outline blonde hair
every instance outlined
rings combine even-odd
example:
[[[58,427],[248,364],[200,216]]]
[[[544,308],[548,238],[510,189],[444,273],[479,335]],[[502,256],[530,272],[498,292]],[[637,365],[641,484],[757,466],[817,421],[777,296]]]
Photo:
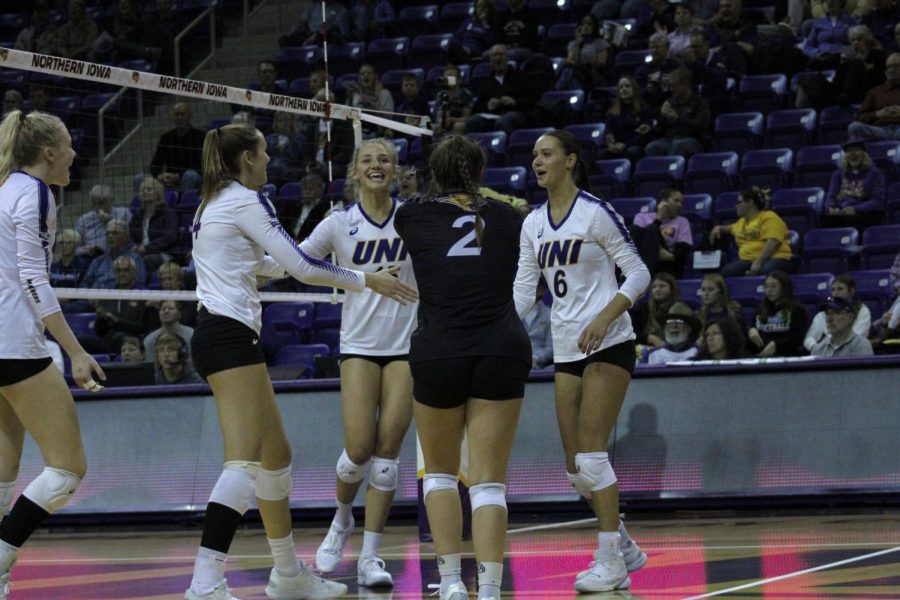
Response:
[[[202,151],[202,161],[203,181],[201,193],[202,200],[198,211],[198,215],[202,213],[207,203],[226,187],[240,174],[240,157],[245,150],[255,154],[257,150],[260,134],[255,128],[247,124],[230,124],[222,127],[210,130],[206,135]]]
[[[27,115],[20,110],[12,110],[5,116],[0,124],[0,186],[4,183],[11,173],[18,168],[34,165],[40,160],[41,152],[46,147],[54,146],[59,142],[65,126],[57,116],[42,112],[33,112]]]
[[[345,198],[347,195],[348,191],[352,191],[352,200],[359,200],[359,185],[355,178],[352,177],[356,170],[358,159],[364,147],[374,144],[380,145],[388,156],[392,164],[395,168],[395,177],[397,172],[398,162],[398,156],[396,148],[391,140],[384,138],[373,138],[364,141],[356,147],[347,168],[347,176],[345,179]]]

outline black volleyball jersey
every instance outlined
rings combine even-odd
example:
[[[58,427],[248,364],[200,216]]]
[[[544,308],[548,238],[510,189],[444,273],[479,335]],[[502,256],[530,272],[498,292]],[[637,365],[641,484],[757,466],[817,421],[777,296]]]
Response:
[[[402,238],[411,257],[419,293],[418,322],[411,339],[410,362],[453,357],[494,355],[518,358],[531,363],[531,350],[529,338],[516,312],[512,291],[517,268],[522,219],[511,207],[493,200],[486,200],[479,211],[484,225],[482,239],[478,244],[475,227],[476,214],[444,198],[424,198],[408,202],[398,209],[394,227]]]

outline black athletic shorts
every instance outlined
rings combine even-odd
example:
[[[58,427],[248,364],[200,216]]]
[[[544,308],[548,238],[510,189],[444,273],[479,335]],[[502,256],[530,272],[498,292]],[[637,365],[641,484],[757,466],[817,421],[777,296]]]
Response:
[[[197,322],[191,341],[192,359],[194,367],[199,374],[205,378],[218,372],[244,366],[265,363],[265,357],[258,334],[249,327],[232,318],[209,313],[205,308],[200,308],[197,317]]]
[[[414,385],[413,395],[416,401],[434,408],[454,408],[465,404],[468,398],[476,398],[501,401],[524,397],[525,382],[530,372],[531,364],[516,358],[501,356],[474,356],[424,361],[410,364]]]
[[[52,364],[52,359],[48,357],[47,358],[29,359],[0,359],[0,387],[12,385],[25,380],[43,371],[48,365]]]
[[[340,360],[342,361],[355,358],[362,359],[376,364],[380,367],[383,368],[392,362],[399,361],[409,362],[409,354],[399,355],[391,355],[379,356],[356,354],[340,354]]]
[[[581,378],[585,369],[591,363],[602,362],[618,366],[633,374],[636,363],[635,343],[632,339],[596,352],[580,360],[562,363],[558,362],[554,363],[555,372],[570,374]]]

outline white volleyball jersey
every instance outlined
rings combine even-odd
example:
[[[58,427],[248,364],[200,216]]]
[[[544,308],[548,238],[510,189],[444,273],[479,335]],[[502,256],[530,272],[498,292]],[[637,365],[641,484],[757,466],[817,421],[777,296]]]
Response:
[[[543,275],[553,296],[551,320],[555,362],[570,362],[580,360],[586,357],[578,348],[579,336],[592,320],[596,318],[617,293],[625,295],[633,304],[650,283],[650,275],[635,246],[622,219],[609,204],[584,191],[579,191],[568,213],[559,224],[553,224],[548,202],[529,214],[522,227],[519,264],[514,290],[517,310],[520,316],[524,315],[535,302],[535,290],[539,275]],[[599,349],[603,349],[636,338],[627,311],[612,323]],[[626,278],[620,289],[616,279],[615,268],[618,264]]]
[[[232,318],[259,332],[261,327],[261,306],[257,289],[257,276],[270,277],[282,277],[285,271],[296,278],[310,284],[332,286],[358,291],[365,289],[364,273],[341,268],[305,254],[278,222],[273,206],[265,197],[234,181],[195,215],[193,229],[193,255],[197,278],[197,295],[204,307],[211,313]]]
[[[400,202],[392,197],[392,207],[388,218],[380,225],[367,215],[359,202],[332,214],[318,225],[300,247],[306,254],[319,259],[334,252],[338,265],[366,272],[373,272],[395,266],[400,266],[397,276],[410,286],[416,287],[411,261],[404,244],[394,227],[394,218]],[[365,288],[362,292],[346,294],[342,310],[340,342],[341,353],[380,356],[387,356],[408,354],[411,333],[415,329],[417,305],[411,302],[405,306]]]
[[[43,318],[61,310],[50,284],[49,270],[52,259],[52,246],[56,229],[56,205],[52,192],[44,182],[17,170],[10,175],[0,188],[0,359],[32,359],[50,357],[45,343]]]

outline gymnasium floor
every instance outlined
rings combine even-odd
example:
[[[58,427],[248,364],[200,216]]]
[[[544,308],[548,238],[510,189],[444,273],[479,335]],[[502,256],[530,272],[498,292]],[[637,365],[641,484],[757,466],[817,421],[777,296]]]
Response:
[[[632,575],[631,591],[584,595],[579,598],[681,599],[685,598],[772,599],[877,599],[900,598],[900,513],[889,512],[878,514],[741,518],[718,518],[686,516],[665,520],[632,519],[628,528],[650,557],[647,566]],[[164,600],[181,598],[190,578],[199,532],[135,532],[93,533],[38,533],[27,545],[14,572],[11,600]],[[593,528],[583,521],[512,526],[503,598],[542,599],[575,598],[571,585],[575,573],[586,567],[594,542]],[[355,554],[348,554],[334,577],[351,585],[348,598],[395,600],[427,597],[433,590],[427,587],[438,580],[429,544],[419,544],[414,526],[388,528],[381,553],[396,581],[393,592],[358,590],[355,579]],[[240,531],[233,545],[227,575],[234,594],[242,600],[263,600],[263,589],[271,564],[264,535],[260,528]],[[310,561],[325,529],[302,528],[296,531],[299,553]],[[464,560],[464,577],[474,591],[474,561]],[[358,549],[362,538],[352,537],[350,553]]]

